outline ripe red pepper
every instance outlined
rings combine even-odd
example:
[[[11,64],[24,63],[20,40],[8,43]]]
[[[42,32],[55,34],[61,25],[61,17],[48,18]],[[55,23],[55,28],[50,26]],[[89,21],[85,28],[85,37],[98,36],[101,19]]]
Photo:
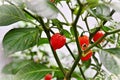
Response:
[[[88,54],[85,56],[82,55],[81,59],[82,61],[86,61],[90,59],[93,53],[91,49],[90,51],[84,54]]]
[[[90,45],[89,41],[89,37],[85,35],[78,37],[79,43],[83,51],[84,50],[88,47],[89,43]]]
[[[66,41],[66,37],[60,34],[60,33],[55,33],[52,37],[51,36],[50,43],[54,50],[59,49],[65,45]]]
[[[89,46],[90,42],[89,41],[89,37],[85,35],[78,37],[79,43],[81,47],[82,50],[84,50]],[[82,55],[81,59],[82,61],[86,61],[90,59],[93,53],[92,50],[89,50],[87,53],[83,53],[88,55],[83,56],[85,55]]]
[[[99,31],[94,35],[93,40],[95,42],[101,38],[103,35],[104,37],[105,32],[103,31]]]
[[[44,79],[45,80],[51,80],[52,79],[52,75],[51,74],[47,74]]]

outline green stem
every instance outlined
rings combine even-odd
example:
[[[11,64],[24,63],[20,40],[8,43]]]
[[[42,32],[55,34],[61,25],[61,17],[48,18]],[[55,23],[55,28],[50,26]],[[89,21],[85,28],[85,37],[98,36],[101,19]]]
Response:
[[[50,42],[50,35],[49,30],[44,23],[44,22],[40,16],[39,18],[34,16],[30,13],[25,10],[23,10],[36,20],[42,25],[45,32]],[[53,49],[51,45],[50,46],[51,48],[56,61],[59,67],[65,76],[65,72],[63,67],[56,53]]]
[[[111,17],[115,12],[115,10],[113,9],[110,14]],[[107,21],[104,21],[103,24],[104,25]]]
[[[110,32],[107,32],[108,35],[113,34],[119,32],[120,32],[120,29],[115,30]]]
[[[95,33],[101,29],[101,26],[105,25],[107,22],[108,21],[101,21],[99,26],[96,30],[95,32],[90,35],[90,41],[92,38],[95,34]],[[112,10],[110,14],[111,17],[115,12],[115,10]],[[96,18],[96,20],[97,20],[97,19]]]
[[[87,20],[87,18],[88,14],[85,18],[85,20],[84,20],[88,31],[90,31],[89,26]]]
[[[57,54],[54,50],[50,44],[50,46],[51,48],[55,59],[59,67],[65,76],[65,71],[61,63]],[[44,23],[44,22],[40,16],[39,19],[37,19],[41,24],[42,25],[45,32],[49,40],[50,41],[50,36],[49,29],[47,29],[47,28]],[[49,42],[49,43],[50,43],[50,42]]]
[[[89,50],[95,46],[104,39],[107,35],[106,33],[104,36],[103,36],[99,39],[93,44],[87,48],[84,52],[85,53],[87,53]],[[86,54],[86,55],[87,55],[88,54]]]
[[[120,29],[109,32],[106,32],[107,33],[94,43],[94,44],[91,45],[90,47],[87,48],[84,52],[87,53],[90,49],[97,45],[98,43],[101,42],[105,37],[112,34],[117,33],[117,32],[120,32]],[[87,54],[86,54],[87,55]]]
[[[81,54],[79,54],[83,52],[82,51],[79,45],[78,37],[77,28],[76,26],[80,16],[82,9],[83,5],[82,7],[82,3],[81,5],[79,0],[76,1],[80,4],[80,9],[79,9],[76,17],[75,20],[72,25],[74,32],[74,34],[76,42],[78,49],[78,53],[79,51],[78,56],[75,61],[70,71],[67,73],[66,78],[68,80],[70,80],[72,74],[74,70],[78,64],[80,60]]]
[[[75,61],[75,56],[73,54],[71,50],[67,44],[65,44],[66,47],[69,52]]]

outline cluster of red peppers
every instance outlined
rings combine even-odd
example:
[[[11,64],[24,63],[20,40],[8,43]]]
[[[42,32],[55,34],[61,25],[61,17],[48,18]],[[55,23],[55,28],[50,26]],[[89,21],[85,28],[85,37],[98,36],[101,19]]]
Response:
[[[50,40],[50,43],[52,47],[54,50],[62,48],[66,43],[66,37],[65,36],[60,34],[61,33],[57,33],[53,34]],[[81,35],[83,36],[79,36],[78,38],[80,46],[83,51],[87,49],[89,47],[90,43],[89,41],[90,41],[88,36],[86,35]],[[81,60],[83,61],[86,61],[90,59],[93,53],[92,50],[87,51],[89,52],[83,53],[82,54]],[[93,41],[95,42],[103,36],[104,36],[105,33],[102,31],[98,31],[93,37]]]
[[[60,34],[61,33],[57,33],[53,34],[50,40],[50,44],[54,50],[56,50],[62,48],[66,43],[66,37],[65,36]],[[87,49],[88,48],[90,44],[90,40],[88,36],[87,35],[83,35],[78,37],[80,48],[81,46],[81,50],[83,50],[83,51]],[[93,51],[91,50],[87,51],[89,52],[83,53],[82,54],[81,60],[84,61],[88,61],[91,57],[93,53]],[[101,38],[103,35],[104,37],[105,32],[103,31],[98,31],[93,37],[93,41],[95,42]],[[52,79],[52,75],[51,74],[47,74],[44,79],[45,80],[51,80]],[[99,43],[101,43],[100,41]]]

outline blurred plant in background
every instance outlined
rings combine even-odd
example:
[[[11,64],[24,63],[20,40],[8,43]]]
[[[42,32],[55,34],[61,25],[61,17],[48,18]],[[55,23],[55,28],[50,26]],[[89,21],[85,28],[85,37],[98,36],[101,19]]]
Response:
[[[113,16],[118,13],[119,13],[120,9],[119,5],[120,1],[114,0],[56,0],[1,0],[0,13],[0,26],[4,27],[5,26],[18,22],[19,26],[8,31],[4,37],[3,42],[4,52],[5,56],[12,58],[12,62],[8,64],[3,68],[2,73],[14,75],[12,80],[71,80],[120,80],[120,64],[119,60],[120,56],[120,36],[119,38],[120,30],[120,20],[116,21]],[[90,23],[94,24],[92,27]],[[119,20],[119,14],[118,17]]]

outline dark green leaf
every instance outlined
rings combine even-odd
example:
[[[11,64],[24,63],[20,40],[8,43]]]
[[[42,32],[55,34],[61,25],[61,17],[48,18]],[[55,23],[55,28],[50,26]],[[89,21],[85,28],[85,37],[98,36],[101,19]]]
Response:
[[[38,29],[34,28],[15,28],[17,29],[13,29],[8,32],[5,36],[3,40],[3,44],[4,50],[6,55],[9,55],[15,52],[24,50],[29,48],[32,47],[37,44],[38,40],[38,37],[39,33]]]
[[[100,29],[100,27],[96,27],[92,29],[90,29],[90,32],[91,34],[96,32],[96,30]]]
[[[12,5],[1,5],[0,8],[0,26],[4,26],[9,25],[18,21],[27,21],[27,20],[23,12],[18,8]]]
[[[71,34],[68,32],[70,31],[68,31],[64,29],[63,28],[62,32],[67,38],[71,38]]]
[[[108,31],[113,29],[111,28],[106,26],[102,26],[102,30],[104,31]]]
[[[82,65],[83,65],[82,68],[84,70],[88,69],[90,67],[91,63],[91,59],[87,61],[84,61]]]
[[[72,26],[70,29],[71,34],[74,35],[74,31]]]
[[[50,69],[44,65],[43,64],[39,64],[32,62],[31,63],[27,65],[22,68],[21,69],[15,76],[15,80],[41,80],[44,76],[52,71],[52,69]]]
[[[58,69],[60,68],[56,68],[57,71],[55,71],[54,76],[55,77],[60,78],[64,78],[64,76],[62,72],[60,72],[62,71]]]
[[[17,73],[21,68],[30,63],[30,61],[27,61],[23,60],[21,61],[14,61],[8,64],[3,68],[2,72],[6,74],[13,74],[13,75]]]
[[[62,28],[62,26],[61,22],[57,19],[56,19],[52,20],[52,22],[53,26],[57,26],[59,30],[60,29]]]

